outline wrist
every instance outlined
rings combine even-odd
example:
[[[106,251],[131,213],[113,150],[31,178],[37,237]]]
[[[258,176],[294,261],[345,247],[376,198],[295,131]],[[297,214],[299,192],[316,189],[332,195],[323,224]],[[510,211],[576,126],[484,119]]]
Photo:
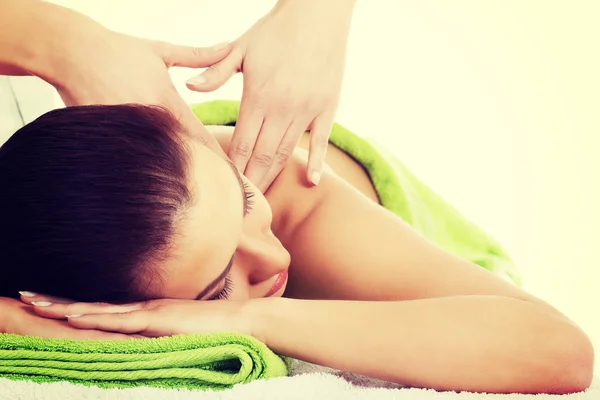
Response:
[[[294,8],[294,12],[302,14],[303,13],[307,16],[320,17],[333,18],[346,20],[350,20],[357,0],[278,0],[272,11],[276,11],[289,8]]]
[[[14,330],[12,329],[15,311],[13,304],[16,300],[4,297],[0,297],[0,333],[10,333]]]
[[[241,311],[242,317],[241,319],[246,328],[254,338],[264,343],[268,346],[272,341],[269,337],[270,328],[280,311],[290,299],[273,297],[275,298],[265,298],[253,299],[244,303]]]

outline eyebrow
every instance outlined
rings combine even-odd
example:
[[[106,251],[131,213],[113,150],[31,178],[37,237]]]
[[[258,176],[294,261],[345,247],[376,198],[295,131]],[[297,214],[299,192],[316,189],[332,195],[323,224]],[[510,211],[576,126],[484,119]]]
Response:
[[[230,259],[226,267],[217,278],[212,281],[205,289],[200,292],[196,298],[197,301],[201,299],[214,290],[217,285],[228,275],[232,267],[235,254],[235,252]],[[226,159],[228,165],[231,167],[238,182],[244,203],[242,212],[244,216],[247,206],[247,199],[245,193],[246,192],[244,186],[243,181],[239,172],[233,163]]]

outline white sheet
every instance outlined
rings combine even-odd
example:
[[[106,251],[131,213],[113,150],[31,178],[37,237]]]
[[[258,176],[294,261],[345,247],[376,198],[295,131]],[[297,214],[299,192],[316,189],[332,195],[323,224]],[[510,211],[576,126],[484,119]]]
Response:
[[[333,400],[337,399],[352,400],[364,399],[375,400],[532,400],[600,400],[600,381],[596,377],[591,388],[585,392],[566,395],[525,395],[515,394],[505,395],[472,393],[438,392],[431,390],[407,388],[372,387],[358,386],[349,382],[344,377],[324,372],[311,372],[287,377],[257,381],[244,385],[238,385],[231,389],[219,392],[210,392],[145,388],[121,389],[103,389],[67,383],[38,384],[26,381],[13,381],[0,378],[0,400],[130,400],[134,399],[155,400],[239,400],[268,399],[287,400],[324,399]],[[355,378],[350,378],[358,384],[375,385],[375,381],[358,383]]]

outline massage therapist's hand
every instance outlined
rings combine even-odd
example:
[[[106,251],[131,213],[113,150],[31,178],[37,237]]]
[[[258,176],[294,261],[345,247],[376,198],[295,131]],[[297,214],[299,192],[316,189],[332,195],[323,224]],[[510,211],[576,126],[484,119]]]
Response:
[[[87,16],[70,9],[47,2],[34,0],[0,0],[0,74],[17,75],[35,75],[54,86],[67,106],[79,105],[135,103],[163,105],[170,109],[190,131],[217,153],[224,154],[217,142],[197,119],[176,90],[167,70],[173,66],[204,68],[221,61],[232,50],[230,45],[207,48],[179,46],[163,42],[141,39],[111,31]]]
[[[69,66],[67,71],[60,71],[60,78],[53,82],[66,106],[78,105],[132,103],[157,104],[166,106],[179,118],[190,131],[195,133],[213,151],[222,152],[221,148],[213,137],[193,114],[189,107],[176,91],[167,69],[173,66],[196,68],[207,67],[221,60],[229,53],[230,45],[226,44],[207,48],[179,46],[163,42],[142,39],[106,30],[99,30],[97,39],[87,47],[82,47],[76,63]]]
[[[165,299],[120,305],[104,303],[73,303],[69,304],[50,302],[48,298],[41,301],[35,301],[35,312],[40,316],[51,319],[62,319],[67,318],[70,326],[83,330],[96,330],[150,337],[168,336],[182,334],[221,332],[234,332],[256,336],[260,336],[253,328],[253,324],[243,311],[246,302],[229,300],[199,301],[187,300]]]
[[[33,306],[26,304],[14,299],[6,298],[0,298],[0,332],[22,335],[57,338],[65,338],[79,340],[87,340],[104,339],[108,340],[125,339],[130,339],[131,337],[127,335],[97,330],[81,330],[70,326],[66,320],[54,320],[41,318],[35,314]]]
[[[275,7],[244,34],[234,42],[231,52],[225,59],[213,65],[200,75],[187,81],[188,88],[198,91],[211,91],[220,86],[234,73],[243,71],[244,83],[240,112],[229,150],[229,156],[235,164],[261,191],[265,191],[283,168],[303,132],[309,128],[311,132],[307,179],[314,184],[318,184],[323,166],[329,135],[338,105],[345,62],[346,46],[354,0],[279,0]]]

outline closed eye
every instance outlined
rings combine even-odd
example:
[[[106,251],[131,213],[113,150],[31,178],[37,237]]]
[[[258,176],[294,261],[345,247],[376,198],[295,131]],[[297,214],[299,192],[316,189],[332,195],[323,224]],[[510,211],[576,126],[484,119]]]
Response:
[[[224,281],[225,283],[223,288],[220,292],[208,299],[206,299],[210,301],[213,300],[224,300],[228,299],[231,295],[233,290],[233,282],[229,275],[227,275]]]
[[[254,198],[255,194],[250,187],[250,185],[245,181],[243,181],[243,187],[245,200],[244,203],[244,215],[248,215],[252,210],[254,205],[254,201],[253,196]]]

